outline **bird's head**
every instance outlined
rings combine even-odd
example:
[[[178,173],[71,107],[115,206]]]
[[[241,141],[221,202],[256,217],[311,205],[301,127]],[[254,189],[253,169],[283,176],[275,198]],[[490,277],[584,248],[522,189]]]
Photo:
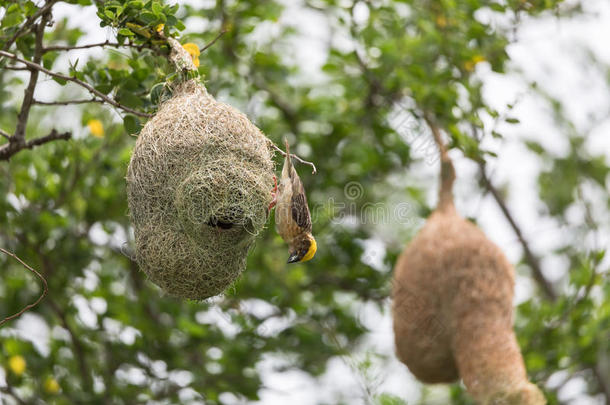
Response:
[[[312,259],[317,251],[317,245],[314,237],[310,233],[305,233],[295,238],[293,245],[290,251],[290,256],[288,260],[288,263],[304,262]]]

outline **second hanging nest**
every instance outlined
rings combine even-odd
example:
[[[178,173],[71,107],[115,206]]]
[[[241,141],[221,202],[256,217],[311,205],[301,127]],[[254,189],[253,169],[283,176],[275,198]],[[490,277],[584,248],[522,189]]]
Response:
[[[438,128],[431,120],[427,119],[441,153],[441,179],[439,204],[417,235],[405,249],[396,263],[393,284],[393,311],[396,351],[399,358],[420,381],[427,383],[447,383],[462,379],[468,391],[480,405],[544,405],[546,401],[538,388],[528,381],[525,367],[513,328],[513,306],[514,270],[498,246],[491,242],[480,229],[460,216],[454,206],[452,191],[455,173]]]

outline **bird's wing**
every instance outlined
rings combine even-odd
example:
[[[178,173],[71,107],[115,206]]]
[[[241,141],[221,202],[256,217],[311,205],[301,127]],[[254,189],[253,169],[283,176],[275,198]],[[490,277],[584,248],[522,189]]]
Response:
[[[312,232],[312,225],[311,218],[303,185],[294,168],[292,168],[291,173],[292,196],[291,201],[291,209],[292,217],[299,227],[308,232]]]

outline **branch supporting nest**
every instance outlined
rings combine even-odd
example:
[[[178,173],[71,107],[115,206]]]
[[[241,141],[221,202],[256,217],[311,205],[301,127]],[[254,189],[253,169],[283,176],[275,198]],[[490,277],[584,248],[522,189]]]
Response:
[[[438,206],[440,209],[452,206],[454,205],[453,198],[453,185],[456,176],[454,167],[448,153],[447,147],[442,137],[441,130],[430,115],[425,112],[423,116],[432,133],[435,142],[439,150],[441,163],[440,174],[439,201]]]
[[[312,167],[312,174],[316,174],[317,170],[315,164],[312,162],[307,161],[294,154],[290,154],[290,157],[303,164],[308,165]],[[269,141],[269,145],[275,150],[283,156],[286,157],[287,153],[281,149],[271,141]]]
[[[99,91],[87,83],[76,78],[59,73],[51,71],[38,64],[25,60],[11,53],[4,51],[0,51],[0,56],[3,56],[24,64],[31,69],[39,71],[48,75],[49,76],[72,82],[84,88],[95,96],[116,107],[134,115],[147,118],[153,117],[150,114],[135,110],[123,105]]]
[[[43,285],[43,291],[37,300],[33,303],[28,305],[18,312],[12,315],[7,317],[0,321],[0,326],[11,320],[17,318],[30,309],[34,307],[40,303],[48,293],[48,285],[46,279],[37,271],[23,261],[17,256],[13,253],[6,250],[0,247],[0,252],[12,257],[25,267],[27,269],[38,277],[41,281]]]
[[[175,65],[178,71],[198,71],[194,64],[191,56],[187,50],[183,48],[179,41],[171,37],[162,36],[168,43],[170,50],[170,54],[169,58],[171,62]]]

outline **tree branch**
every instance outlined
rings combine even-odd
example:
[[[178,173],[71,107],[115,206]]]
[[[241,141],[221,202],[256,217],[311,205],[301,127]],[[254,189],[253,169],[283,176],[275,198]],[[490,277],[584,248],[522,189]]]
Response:
[[[78,104],[95,103],[99,103],[103,104],[105,102],[94,97],[90,99],[77,100],[55,101],[50,102],[37,100],[34,100],[33,103],[37,105],[48,106],[62,106]]]
[[[219,38],[220,39],[227,31],[226,27],[225,29],[224,27],[215,38],[210,42],[202,48],[200,49],[200,53],[202,53],[215,44]]]
[[[56,140],[69,140],[72,136],[71,132],[58,133],[56,129],[53,129],[48,135],[33,139],[27,142],[23,143],[19,143],[11,142],[13,138],[9,138],[9,143],[4,145],[0,147],[0,160],[7,160],[15,154],[20,151],[24,149],[31,149],[37,146]]]
[[[30,70],[26,67],[7,66],[6,66],[4,66],[3,69],[15,71],[28,71]]]
[[[1,252],[14,258],[15,259],[31,272],[35,274],[43,283],[43,291],[37,300],[33,303],[28,305],[21,310],[17,313],[7,317],[0,321],[0,325],[5,323],[20,316],[25,312],[39,304],[42,300],[47,295],[48,291],[48,285],[46,279],[37,271],[31,267],[23,261],[17,256],[13,253],[6,250],[0,247],[0,252]]]
[[[306,161],[294,154],[290,154],[291,158],[293,158],[299,162],[308,165],[312,167],[312,174],[316,174],[317,170],[315,164],[312,162]],[[271,141],[269,139],[269,145],[283,156],[286,157],[287,153],[286,152],[282,150]]]
[[[1,136],[9,140],[11,139],[11,135],[0,129],[0,136]]]
[[[546,297],[554,302],[558,297],[551,283],[546,278],[542,272],[539,259],[531,250],[528,242],[525,238],[519,226],[516,222],[500,194],[487,175],[484,161],[478,161],[482,180],[485,186],[496,202],[515,233],[524,251],[525,260],[531,269],[535,280],[541,288]]]
[[[51,71],[38,64],[22,59],[15,55],[4,51],[0,51],[0,55],[14,60],[24,64],[29,67],[44,73],[50,76],[75,83],[84,88],[94,95],[105,101],[107,103],[134,115],[147,118],[152,117],[152,114],[145,113],[135,110],[123,105],[99,91],[87,83],[76,78],[59,73]]]
[[[35,89],[38,81],[39,71],[35,69],[30,69],[30,79],[27,87],[24,93],[24,97],[18,118],[15,133],[11,140],[11,145],[12,143],[17,149],[25,144],[25,135],[29,114],[34,96]],[[33,59],[34,64],[39,65],[42,57],[42,43],[46,24],[50,18],[50,13],[44,14],[42,19],[36,26],[36,30],[35,49]]]
[[[107,40],[103,42],[81,45],[68,46],[60,45],[54,45],[48,46],[43,49],[43,53],[54,51],[70,51],[74,50],[87,49],[97,47],[109,47],[120,48],[124,47],[129,48],[134,48],[140,50],[150,47],[145,44],[137,45],[129,42],[122,44]]]
[[[54,140],[69,140],[72,135],[70,132],[58,133],[57,130],[53,129],[50,134],[42,137],[31,140],[26,143],[25,148],[31,149],[35,147]]]
[[[26,20],[25,22],[9,40],[3,45],[3,50],[7,51],[18,38],[27,30],[32,26],[33,22],[46,13],[52,8],[54,4],[60,0],[47,0],[46,4],[42,7],[35,13]]]

